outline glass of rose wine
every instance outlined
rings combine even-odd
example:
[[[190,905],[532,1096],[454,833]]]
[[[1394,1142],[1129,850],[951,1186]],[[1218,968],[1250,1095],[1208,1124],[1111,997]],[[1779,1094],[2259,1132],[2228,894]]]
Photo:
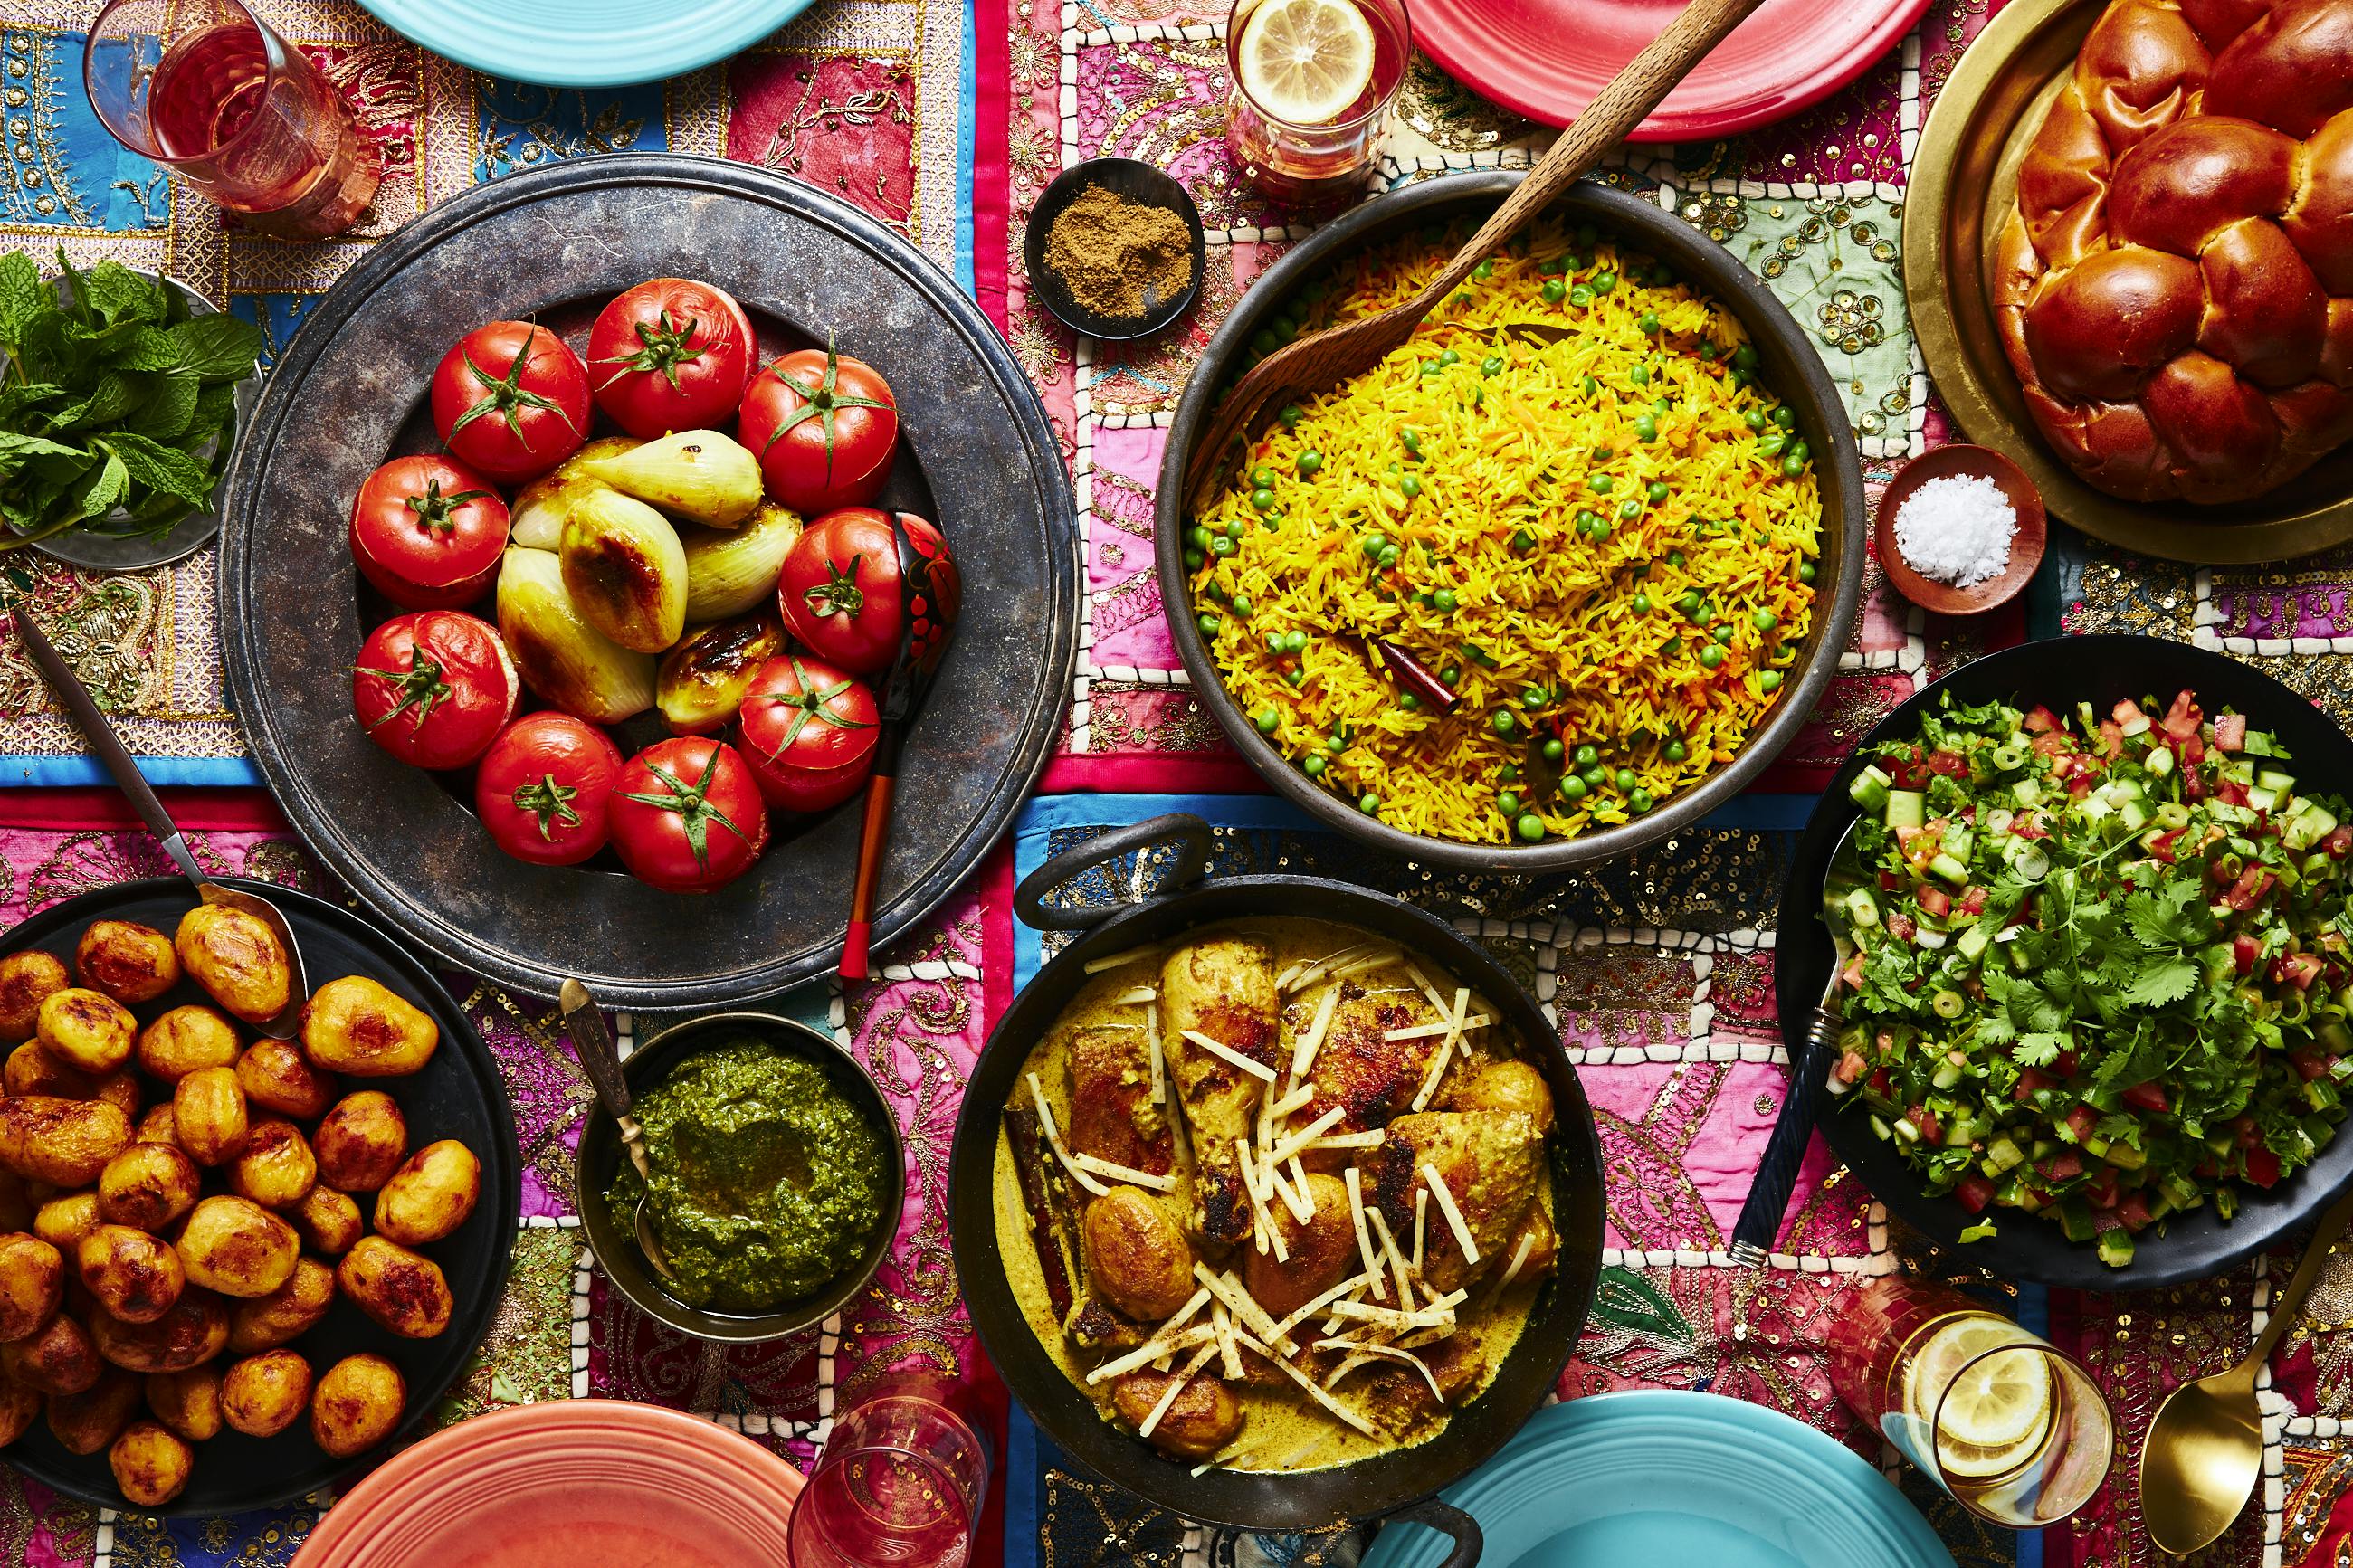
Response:
[[[1406,73],[1412,36],[1404,0],[1237,0],[1229,16],[1226,37],[1231,85],[1228,103],[1228,142],[1248,176],[1275,200],[1305,211],[1328,209],[1357,196],[1388,121],[1389,108]]]
[[[318,238],[342,232],[358,218],[375,192],[380,172],[342,97],[308,58],[261,23],[237,0],[111,0],[88,33],[83,63],[87,96],[110,132],[125,146],[170,168],[206,199],[241,216],[250,228],[285,238]]]
[[[986,1440],[957,1409],[963,1399],[948,1379],[918,1370],[887,1373],[857,1404],[837,1415],[816,1468],[797,1500],[789,1525],[790,1568],[963,1568],[970,1560],[986,1493],[989,1460]]]
[[[1851,1289],[1830,1332],[1831,1380],[1844,1404],[1967,1509],[2005,1528],[2031,1529],[2064,1521],[2090,1500],[2108,1473],[2116,1447],[2112,1413],[2103,1394],[2079,1364],[2042,1339],[1948,1287],[1889,1275]]]

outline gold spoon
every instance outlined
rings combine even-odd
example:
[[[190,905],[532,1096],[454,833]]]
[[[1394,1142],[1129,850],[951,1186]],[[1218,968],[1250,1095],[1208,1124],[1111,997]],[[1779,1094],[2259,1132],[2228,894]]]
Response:
[[[2216,1540],[2243,1510],[2261,1472],[2263,1432],[2255,1388],[2256,1376],[2280,1342],[2353,1215],[2353,1190],[2348,1190],[2322,1217],[2292,1279],[2272,1300],[2267,1324],[2246,1356],[2233,1367],[2178,1387],[2160,1405],[2145,1438],[2139,1469],[2142,1513],[2149,1536],[2161,1549],[2179,1556],[2196,1552]]]
[[[650,1176],[641,1126],[631,1112],[632,1103],[614,1039],[590,994],[577,979],[567,979],[561,988],[559,1000],[563,1021],[576,1055],[597,1096],[614,1120],[628,1156],[641,1177]],[[659,1278],[674,1283],[677,1279],[655,1234],[645,1198],[640,1200],[635,1214],[635,1236],[640,1250]]]

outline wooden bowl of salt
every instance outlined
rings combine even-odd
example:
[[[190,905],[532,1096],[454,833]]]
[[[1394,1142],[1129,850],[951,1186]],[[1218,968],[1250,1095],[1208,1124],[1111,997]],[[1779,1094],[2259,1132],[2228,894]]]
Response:
[[[2007,603],[2021,594],[2043,558],[2047,531],[2044,504],[2031,479],[2011,460],[1989,447],[1954,443],[1936,448],[1905,465],[1882,493],[1875,514],[1874,552],[1891,584],[1905,599],[1934,614],[1955,616],[1981,614]]]

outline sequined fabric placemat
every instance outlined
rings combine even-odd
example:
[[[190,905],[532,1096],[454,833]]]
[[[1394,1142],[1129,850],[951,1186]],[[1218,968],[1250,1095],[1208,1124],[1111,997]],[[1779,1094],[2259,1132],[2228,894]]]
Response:
[[[0,247],[26,248],[47,264],[60,245],[78,266],[106,258],[165,271],[263,329],[269,354],[284,346],[324,290],[385,234],[470,185],[558,160],[630,151],[670,151],[739,159],[812,181],[895,226],[940,266],[969,279],[970,97],[965,91],[968,13],[961,0],[827,0],[757,47],[721,64],[670,80],[610,89],[555,89],[471,72],[396,37],[358,6],[340,0],[253,0],[253,9],[318,63],[351,102],[385,172],[376,199],[353,233],[322,244],[291,244],[244,230],[110,138],[80,85],[82,40],[97,0],[0,0],[0,104],[8,153],[0,184]],[[115,577],[73,571],[26,551],[0,553],[0,608],[27,599],[108,708],[156,784],[258,784],[223,695],[213,549],[173,566]],[[0,784],[82,784],[99,777],[13,637],[0,637]]]
[[[513,1110],[524,1172],[512,1279],[486,1342],[434,1415],[437,1427],[498,1406],[565,1397],[622,1397],[690,1410],[744,1434],[807,1469],[839,1402],[892,1365],[916,1362],[965,1380],[979,1406],[1001,1420],[1002,1393],[973,1346],[949,1255],[944,1202],[947,1158],[963,1084],[986,1034],[981,899],[960,894],[891,952],[878,980],[849,988],[807,986],[774,1005],[832,1033],[875,1079],[897,1115],[908,1158],[905,1212],[892,1255],[869,1292],[820,1330],[764,1345],[722,1346],[681,1335],[636,1310],[595,1269],[579,1228],[572,1156],[592,1093],[551,1006],[452,973],[443,977],[497,1058]],[[235,1517],[170,1521],[86,1508],[0,1467],[0,1563],[14,1568],[250,1568],[286,1563],[318,1516],[316,1504]],[[173,871],[154,841],[110,802],[87,812],[22,809],[22,795],[0,810],[0,930],[54,902],[120,881]],[[289,836],[259,825],[271,815],[258,795],[241,792],[224,805],[175,805],[199,865],[221,874],[246,876],[343,898]],[[981,1562],[997,1560],[994,1506]],[[617,1017],[625,1047],[638,1036],[627,1015]]]

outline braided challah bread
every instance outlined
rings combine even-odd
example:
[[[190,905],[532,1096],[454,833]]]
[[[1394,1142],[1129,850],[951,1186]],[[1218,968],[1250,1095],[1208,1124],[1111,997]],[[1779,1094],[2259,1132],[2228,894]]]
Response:
[[[2020,169],[2016,205],[1999,240],[1992,288],[2000,333],[2031,408],[2045,437],[2089,484],[2126,500],[2220,503],[2252,498],[2287,481],[2353,435],[2353,0],[2114,0],[2093,27]]]

